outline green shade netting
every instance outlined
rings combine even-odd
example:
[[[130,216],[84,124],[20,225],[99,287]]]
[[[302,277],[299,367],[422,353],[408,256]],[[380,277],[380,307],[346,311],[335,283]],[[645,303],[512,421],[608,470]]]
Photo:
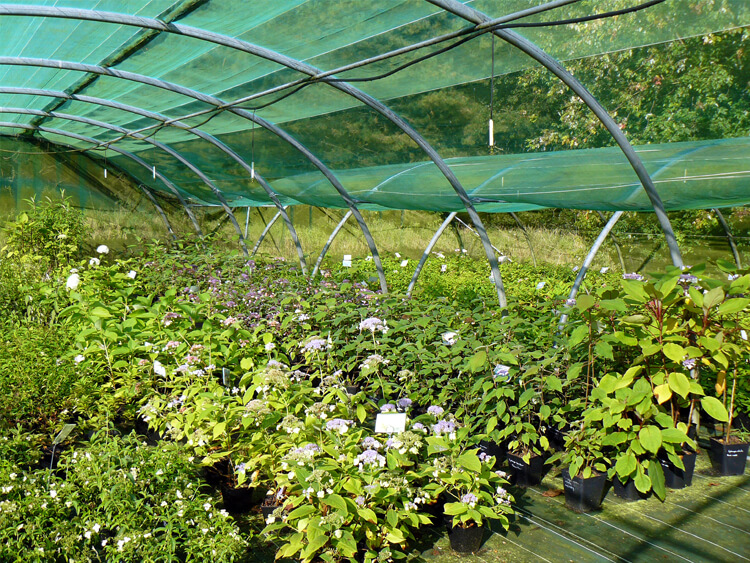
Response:
[[[4,4],[0,4],[0,58],[0,107],[5,108],[0,120],[55,128],[117,144],[154,164],[198,204],[216,204],[218,200],[205,183],[174,159],[147,144],[89,124],[13,113],[13,108],[52,109],[134,130],[155,125],[154,119],[84,101],[59,102],[53,97],[18,92],[23,88],[80,94],[126,104],[172,118],[213,107],[186,95],[131,81],[57,68],[7,64],[19,57],[100,65],[152,77],[230,101],[306,76],[279,63],[197,39],[120,24],[47,17],[2,15]],[[15,3],[25,6],[49,6],[134,15],[203,29],[256,44],[326,71],[404,46],[469,27],[468,23],[422,0],[393,0],[382,2],[311,0],[181,0],[29,0]],[[326,153],[326,160],[363,204],[380,208],[456,209],[455,196],[432,164],[403,164],[406,159],[383,150],[368,159],[378,166],[359,171],[361,155],[356,144],[332,148],[319,124],[336,127],[336,118],[344,109],[351,115],[372,118],[372,111],[330,86],[319,83],[258,112],[258,116],[289,129],[315,153]],[[612,208],[615,203],[631,210],[647,207],[621,154],[608,148],[592,159],[609,159],[607,173],[571,178],[570,159],[585,159],[583,155],[519,155],[513,165],[498,157],[467,156],[450,162],[481,209],[488,211],[554,206]],[[750,22],[750,4],[745,0],[685,0],[664,2],[637,13],[572,25],[516,30],[559,60],[587,57],[745,26]],[[223,111],[204,124],[207,114],[186,121],[230,144],[247,161],[255,160],[287,203],[342,206],[340,197],[301,154],[268,132],[255,131],[248,119]],[[356,83],[364,92],[392,104],[420,93],[446,91],[485,79],[490,73],[491,40],[486,35],[379,81]],[[243,169],[211,145],[176,127],[159,130],[156,139],[174,146],[209,177],[233,205],[268,205],[270,199]],[[584,0],[523,20],[534,22],[560,20],[638,5],[633,0]],[[533,60],[497,39],[495,43],[495,73],[504,74],[533,66]],[[494,17],[543,4],[540,0],[477,0],[465,3]],[[374,76],[391,70],[429,49],[340,74],[342,78]],[[109,158],[139,181],[167,194],[166,188],[138,165],[110,153]],[[457,116],[445,111],[431,117],[436,127],[451,127]],[[734,173],[733,161],[714,161],[708,174]],[[382,119],[383,148],[399,134],[396,127]],[[55,143],[89,147],[85,142],[45,133],[39,135]],[[706,197],[696,201],[668,199],[670,208],[703,206]],[[568,194],[587,185],[600,196],[578,199]],[[737,194],[716,197],[718,206],[741,200]],[[669,166],[657,180],[660,190],[675,171]],[[663,159],[672,158],[683,149],[663,147]],[[526,163],[536,158],[547,164],[538,169]],[[596,171],[596,164],[585,161],[576,166]],[[652,172],[659,170],[658,158],[648,166]],[[0,134],[15,134],[19,131],[5,127]],[[274,94],[251,104],[276,98]],[[506,173],[496,166],[512,167]],[[518,194],[506,192],[509,184]]]
[[[465,188],[479,211],[490,212],[520,211],[550,207],[608,210],[651,211],[652,207],[634,171],[617,147],[599,149],[448,159],[448,164]],[[750,137],[726,140],[677,143],[636,147],[668,210],[737,206],[750,202]],[[399,165],[336,171],[336,175],[354,198],[366,209],[370,204],[379,208],[461,211],[464,206],[432,161]],[[276,191],[310,205],[317,201],[331,207],[344,207],[330,186],[320,174],[312,173],[281,179],[272,184]]]

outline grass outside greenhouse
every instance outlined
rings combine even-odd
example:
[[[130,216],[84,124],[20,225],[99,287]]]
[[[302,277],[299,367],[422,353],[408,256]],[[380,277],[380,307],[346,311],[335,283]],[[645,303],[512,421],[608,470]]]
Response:
[[[117,248],[90,231],[96,220],[61,202],[42,202],[5,224],[0,270],[1,337],[0,377],[0,561],[452,561],[464,549],[466,561],[739,561],[750,551],[745,462],[750,431],[750,388],[747,362],[750,273],[726,261],[644,275],[594,268],[574,301],[566,298],[575,273],[569,265],[519,260],[500,265],[512,301],[504,311],[497,307],[486,264],[454,249],[436,250],[423,272],[419,297],[403,297],[416,261],[387,253],[382,257],[392,294],[373,292],[374,264],[363,255],[344,268],[338,255],[327,260],[318,279],[307,279],[289,258],[248,259],[212,241],[153,242]],[[54,210],[55,229],[43,228]]]

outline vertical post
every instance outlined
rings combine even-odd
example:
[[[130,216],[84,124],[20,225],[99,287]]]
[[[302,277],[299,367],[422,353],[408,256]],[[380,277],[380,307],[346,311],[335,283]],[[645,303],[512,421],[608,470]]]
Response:
[[[575,298],[588,269],[593,261],[597,253],[611,231],[624,212],[622,211],[617,211],[612,216],[602,230],[592,246],[580,269],[568,296],[569,300]],[[559,328],[561,328],[566,324],[568,316],[564,314],[560,317]]]
[[[717,217],[725,232],[732,252],[735,260],[735,262],[738,268],[742,269],[740,256],[732,233],[728,224],[725,219],[723,215],[717,207],[712,210],[717,214]]]
[[[411,297],[412,292],[419,276],[433,248],[444,231],[453,221],[457,214],[456,212],[453,212],[448,215],[430,240],[416,268],[407,290],[407,297]]]

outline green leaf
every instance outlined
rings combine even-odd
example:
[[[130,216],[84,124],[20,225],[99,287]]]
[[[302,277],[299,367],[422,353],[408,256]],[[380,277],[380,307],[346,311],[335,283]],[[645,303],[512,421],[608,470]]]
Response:
[[[288,520],[293,520],[302,518],[307,515],[317,510],[317,508],[310,504],[303,504],[292,511],[287,516]]]
[[[723,301],[725,296],[723,289],[721,287],[717,287],[712,289],[706,294],[704,295],[703,304],[703,309],[710,309]]]
[[[363,519],[374,524],[378,523],[377,522],[377,516],[374,511],[368,508],[358,508],[358,515]]]
[[[357,407],[357,417],[360,422],[360,423],[364,422],[367,416],[366,410],[364,406],[362,404],[358,404]]]
[[[630,476],[636,471],[637,463],[635,455],[629,452],[620,456],[619,456],[615,465],[615,469],[618,476],[625,478]]]
[[[650,460],[649,462],[648,475],[651,481],[652,488],[654,492],[660,500],[664,501],[666,496],[666,490],[664,473],[658,460]]]
[[[240,363],[241,368],[246,371],[248,371],[252,369],[254,365],[254,361],[250,358],[243,358]]]
[[[341,511],[346,514],[348,513],[346,502],[343,497],[337,494],[333,493],[326,496],[322,499],[322,503],[337,509]]]
[[[690,391],[690,383],[687,377],[682,372],[673,372],[669,374],[668,381],[670,389],[686,399]]]
[[[657,427],[652,425],[642,427],[639,433],[639,442],[646,450],[655,454],[657,453],[661,446],[662,442],[661,430]]]
[[[708,415],[720,422],[727,422],[729,417],[727,410],[721,401],[713,397],[701,397],[701,405]]]
[[[595,346],[595,352],[598,357],[605,358],[613,360],[613,349],[611,345],[607,342],[603,341],[598,341]]]
[[[638,491],[644,494],[651,490],[651,486],[652,484],[650,479],[643,471],[639,466],[639,470],[636,475],[634,479],[634,483]]]
[[[477,473],[481,472],[481,463],[479,459],[475,453],[471,452],[466,452],[458,457],[458,461],[461,466],[469,470]]]
[[[634,324],[638,325],[647,324],[649,321],[649,317],[641,314],[632,315],[626,316],[621,319],[621,322],[625,324]]]
[[[587,294],[577,296],[576,304],[576,308],[581,311],[585,311],[589,309],[594,306],[595,302],[594,296]]]
[[[91,314],[96,317],[103,318],[109,318],[113,316],[110,313],[106,308],[99,306],[100,307],[95,307],[91,310]]]
[[[668,443],[676,443],[680,444],[685,442],[689,439],[686,434],[676,428],[667,428],[662,430],[662,438],[663,442]]]
[[[487,365],[487,355],[486,350],[482,349],[474,354],[468,361],[468,369],[473,372],[479,371]]]
[[[671,360],[675,362],[680,362],[685,358],[686,353],[683,347],[673,342],[668,342],[670,343],[665,344],[663,348],[664,355]]]
[[[720,305],[718,309],[718,314],[730,314],[739,312],[746,308],[750,303],[750,299],[742,298],[733,298],[728,300],[727,300]]]
[[[553,376],[549,376],[545,378],[545,384],[547,388],[551,391],[562,392],[563,390],[562,383],[559,378]]]
[[[221,422],[217,424],[216,424],[213,429],[213,439],[216,439],[224,432],[226,428],[226,422]]]

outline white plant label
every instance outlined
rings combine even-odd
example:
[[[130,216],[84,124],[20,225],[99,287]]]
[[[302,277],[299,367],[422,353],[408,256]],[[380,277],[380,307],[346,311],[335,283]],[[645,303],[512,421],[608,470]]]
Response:
[[[376,416],[375,429],[375,433],[386,433],[388,434],[404,432],[406,424],[406,413],[381,413]]]

